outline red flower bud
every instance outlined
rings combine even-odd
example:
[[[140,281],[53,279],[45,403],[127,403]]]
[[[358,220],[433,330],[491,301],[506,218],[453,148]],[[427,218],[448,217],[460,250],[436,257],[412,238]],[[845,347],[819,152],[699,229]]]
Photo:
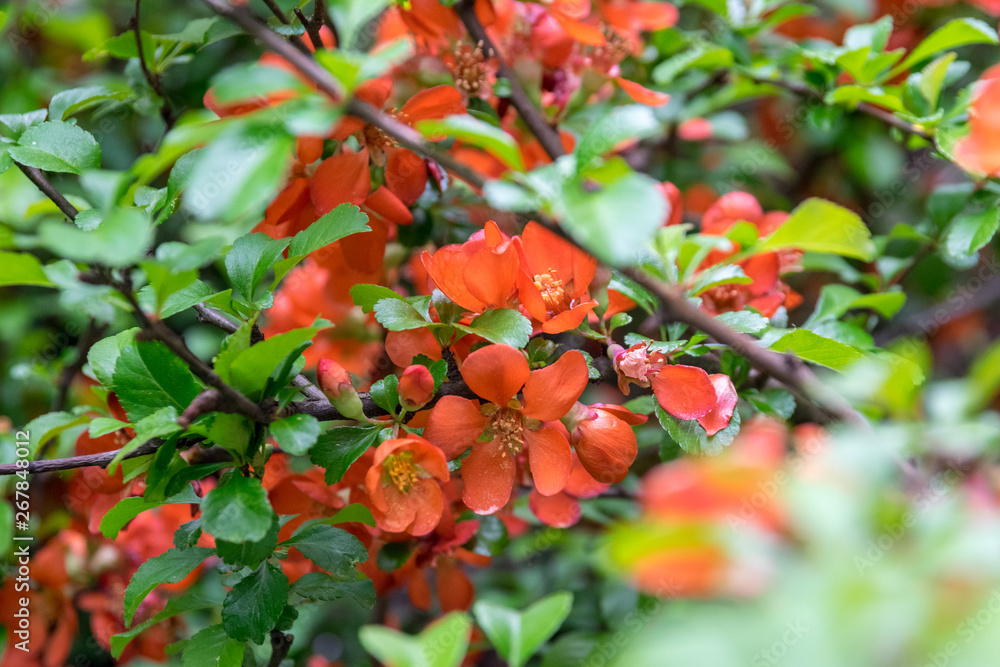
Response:
[[[435,391],[435,381],[429,369],[422,365],[417,364],[408,366],[398,380],[398,392],[401,404],[409,411],[413,411],[422,407],[433,398]]]
[[[337,362],[331,359],[322,358],[317,365],[317,375],[320,388],[339,412],[347,418],[358,420],[365,420],[362,403],[353,385],[350,373]]]

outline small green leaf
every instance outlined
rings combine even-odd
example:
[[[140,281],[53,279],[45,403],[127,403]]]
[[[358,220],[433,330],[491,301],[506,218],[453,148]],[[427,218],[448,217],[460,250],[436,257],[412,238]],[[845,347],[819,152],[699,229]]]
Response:
[[[107,470],[112,474],[116,472],[119,464],[128,454],[144,444],[155,438],[162,438],[181,431],[181,427],[177,424],[178,412],[173,406],[166,406],[134,423],[135,436],[126,445],[122,447],[108,465]]]
[[[56,287],[43,272],[41,263],[35,256],[23,253],[0,251],[0,266],[4,267],[0,275],[0,286],[15,285],[29,285],[47,287]]]
[[[1000,226],[1000,208],[990,207],[978,212],[960,216],[954,219],[946,230],[944,236],[944,244],[946,252],[957,257],[969,256],[974,254],[990,242]]]
[[[469,325],[455,325],[457,329],[476,334],[494,343],[509,345],[518,348],[522,348],[527,344],[532,332],[531,322],[518,311],[511,309],[496,309],[487,311],[473,319]]]
[[[216,548],[219,556],[226,563],[238,565],[255,569],[266,559],[272,555],[277,543],[280,526],[278,518],[273,516],[271,527],[263,539],[256,541],[250,541],[239,543],[234,543],[219,539],[216,540]]]
[[[110,643],[112,656],[116,659],[120,658],[121,654],[131,641],[151,626],[183,613],[215,607],[222,603],[221,597],[217,600],[208,598],[195,594],[190,594],[180,597],[173,597],[169,599],[161,612],[124,632],[111,636]]]
[[[582,170],[589,166],[592,162],[610,151],[623,141],[648,137],[660,132],[660,124],[651,108],[641,105],[617,106],[608,114],[600,118],[585,131],[575,151],[577,158],[578,169]]]
[[[714,456],[720,454],[724,448],[730,445],[739,432],[741,420],[739,411],[735,409],[729,424],[712,436],[708,436],[704,428],[695,420],[678,420],[664,410],[657,402],[655,406],[655,413],[659,420],[661,425],[671,438],[687,453],[697,456],[705,455]]]
[[[29,449],[33,457],[45,443],[71,427],[86,423],[88,419],[87,414],[75,414],[68,412],[50,412],[37,417],[27,424],[24,429],[30,435],[29,440],[30,444]]]
[[[350,235],[371,231],[368,225],[368,216],[356,206],[351,204],[341,204],[311,224],[304,230],[292,237],[289,246],[289,256],[304,256],[321,249],[334,242]]]
[[[519,146],[512,136],[499,128],[469,115],[462,114],[440,119],[430,119],[419,121],[414,127],[426,137],[433,137],[444,135],[454,137],[466,144],[481,148],[510,168],[519,171],[525,170]]]
[[[312,523],[298,529],[291,538],[281,543],[282,546],[293,546],[309,559],[324,570],[340,578],[349,580],[356,578],[355,564],[368,560],[368,552],[358,539],[344,530],[320,523]]]
[[[692,296],[697,296],[714,287],[726,284],[748,284],[752,282],[751,278],[747,276],[739,265],[733,264],[721,264],[709,268],[699,273],[695,282],[690,292]]]
[[[49,106],[49,118],[58,121],[63,120],[77,112],[94,106],[102,102],[113,100],[123,100],[128,98],[129,94],[124,91],[114,91],[105,86],[100,85],[68,89],[55,94],[51,99]]]
[[[807,251],[836,254],[868,261],[874,257],[875,249],[870,232],[859,216],[846,208],[822,199],[810,198],[798,206],[784,223],[755,249],[760,252],[772,251],[784,248],[796,248]]]
[[[894,68],[891,77],[940,52],[950,50],[964,45],[981,43],[998,44],[998,38],[997,31],[981,20],[970,18],[960,18],[951,21],[932,33],[915,48],[910,53],[898,66]]]
[[[420,312],[407,302],[396,298],[381,298],[374,306],[376,320],[389,331],[401,331],[425,327],[431,324]]]
[[[80,262],[101,264],[112,267],[125,267],[136,263],[144,257],[153,240],[152,225],[147,216],[139,209],[116,209],[105,218],[96,229],[88,231],[53,220],[44,221],[39,228],[38,240],[41,245],[61,257]]]
[[[318,437],[316,444],[310,449],[310,459],[313,463],[326,469],[325,478],[326,483],[330,485],[339,482],[350,466],[357,459],[376,442],[381,427],[367,427],[345,426],[332,428]]]
[[[274,512],[259,479],[243,476],[237,470],[224,477],[220,485],[208,493],[202,505],[202,516],[203,528],[215,538],[234,543],[255,542],[262,540],[271,528]]]
[[[459,612],[451,612],[430,625],[419,635],[415,637],[384,626],[366,625],[360,629],[358,636],[362,646],[382,663],[396,667],[458,667],[466,655],[471,632],[471,622],[467,614]]]
[[[316,418],[309,415],[297,414],[281,418],[270,424],[271,435],[284,452],[293,455],[303,455],[314,445],[320,432],[320,426]]]
[[[129,626],[139,605],[156,586],[163,583],[176,583],[184,579],[209,556],[215,553],[214,549],[196,546],[183,549],[172,548],[160,555],[149,559],[139,566],[127,587],[124,594],[124,613],[126,626]]]
[[[240,667],[243,663],[245,642],[229,637],[223,625],[217,624],[205,628],[196,633],[185,645],[182,655],[181,667]]]
[[[765,317],[753,312],[744,310],[746,311],[730,312],[719,314],[716,318],[730,328],[741,333],[753,334],[763,331],[768,325],[769,320]]]
[[[258,644],[262,644],[267,634],[277,623],[286,605],[290,588],[288,579],[276,566],[269,562],[264,562],[257,569],[234,586],[227,596],[223,605],[222,618],[226,633],[232,638],[242,641],[251,640]]]
[[[797,329],[786,334],[770,345],[771,349],[780,352],[790,352],[807,361],[823,365],[836,370],[842,370],[864,358],[864,353],[856,348],[829,338],[824,337],[806,329]]]
[[[200,392],[202,388],[185,363],[177,357],[161,341],[141,341],[125,346],[116,361],[113,377],[113,385],[117,396],[132,422],[136,423],[165,407],[174,407],[178,414],[182,413]]]
[[[9,147],[9,154],[13,159],[21,164],[47,171],[80,174],[87,169],[100,169],[101,155],[101,148],[93,136],[73,123],[56,120],[32,126],[25,130],[18,139],[18,145]]]
[[[304,344],[308,344],[320,329],[314,327],[293,330],[273,336],[242,351],[233,359],[229,369],[232,385],[253,400],[262,399],[270,379],[277,369],[282,369],[282,363],[290,355],[299,356]]]
[[[472,609],[477,621],[499,654],[503,658],[513,667],[522,667],[528,660],[560,627],[568,615],[572,607],[573,597],[571,593],[559,592],[544,598],[521,612],[483,600],[476,602]]]
[[[356,284],[350,288],[350,293],[353,301],[357,306],[361,307],[364,313],[368,313],[372,312],[378,302],[383,299],[394,299],[405,302],[404,297],[393,290],[387,287],[371,284]]]
[[[292,586],[292,592],[304,598],[315,601],[330,601],[340,599],[352,599],[364,608],[370,608],[374,606],[376,598],[373,582],[369,579],[362,579],[351,581],[342,581],[326,573],[312,572],[301,576]]]
[[[240,63],[224,69],[213,78],[211,90],[214,97],[221,103],[227,103],[267,96],[270,93],[280,91],[305,91],[304,85],[293,72],[286,69],[253,63]],[[204,39],[199,39],[200,44]]]
[[[183,491],[164,500],[152,501],[142,497],[125,498],[116,504],[105,514],[100,523],[101,534],[108,539],[116,539],[119,533],[130,521],[143,512],[160,506],[172,504],[199,504],[203,501],[190,486]]]
[[[225,263],[227,273],[232,284],[248,300],[253,300],[258,285],[268,271],[280,257],[289,243],[289,239],[273,239],[264,233],[253,233],[237,238],[231,250],[226,254]]]
[[[394,414],[399,405],[398,382],[398,378],[394,375],[389,375],[373,384],[370,391],[370,396],[375,404],[390,413]]]

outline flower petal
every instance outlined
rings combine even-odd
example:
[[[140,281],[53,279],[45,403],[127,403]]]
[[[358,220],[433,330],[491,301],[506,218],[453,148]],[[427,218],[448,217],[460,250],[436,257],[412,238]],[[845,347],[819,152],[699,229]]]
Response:
[[[413,220],[412,214],[405,204],[391,190],[384,186],[380,186],[366,198],[364,204],[371,212],[397,224],[406,225],[411,224]]]
[[[649,89],[637,83],[620,76],[615,79],[625,93],[634,101],[640,104],[652,107],[656,107],[668,104],[670,96],[667,94]]]
[[[578,429],[579,438],[574,445],[581,464],[592,477],[600,483],[609,484],[618,482],[625,478],[631,465],[637,456],[637,439],[630,426],[609,413],[596,409],[597,419],[580,421]]]
[[[485,309],[484,304],[469,291],[463,278],[463,273],[470,256],[458,245],[449,245],[439,249],[432,254],[425,251],[421,256],[422,261],[430,277],[438,288],[454,302],[471,312],[480,312]]]
[[[572,350],[562,355],[559,360],[547,367],[531,372],[524,386],[524,401],[523,414],[542,421],[555,421],[566,415],[580,397],[588,382],[588,371],[586,361],[580,352]]]
[[[534,515],[545,524],[557,528],[567,528],[578,522],[581,514],[580,502],[575,498],[562,492],[549,496],[542,495],[536,489],[529,494],[529,507]]]
[[[652,378],[652,387],[658,402],[662,408],[675,417],[682,420],[691,420],[705,415],[715,406],[716,398],[715,389],[706,371],[700,368],[683,365],[667,365]]]
[[[491,248],[483,248],[471,256],[462,273],[463,280],[470,293],[483,303],[486,308],[504,308],[515,294],[520,263],[514,246],[508,245],[503,250],[498,252]]]
[[[345,153],[328,158],[319,164],[310,182],[311,199],[318,215],[324,215],[340,204],[347,203],[359,205],[367,198],[371,185],[367,149],[357,153]]]
[[[566,332],[575,329],[581,324],[583,320],[599,303],[595,300],[591,300],[579,304],[571,308],[556,315],[542,324],[542,331],[551,334]]]
[[[488,419],[480,413],[479,407],[475,401],[455,396],[444,396],[435,405],[430,413],[423,437],[441,449],[449,460],[456,458],[473,445],[486,427]]]
[[[734,384],[727,374],[714,374],[709,376],[717,395],[716,403],[710,412],[697,419],[698,423],[705,429],[708,436],[712,436],[729,425],[738,397]]]
[[[562,491],[568,483],[572,469],[572,458],[570,446],[564,437],[552,428],[543,428],[537,431],[525,430],[524,434],[532,477],[537,491],[542,495],[549,496]]]
[[[428,173],[425,160],[412,151],[400,148],[386,149],[387,158],[385,170],[385,179],[386,187],[404,203],[408,205],[413,203],[423,193],[427,183]]]
[[[531,372],[524,356],[519,350],[508,345],[494,344],[479,349],[469,354],[462,365],[460,371],[467,384],[476,394],[489,401],[504,407],[530,379]]]
[[[464,459],[461,472],[464,484],[463,493],[463,502],[476,514],[491,514],[505,506],[510,498],[515,479],[516,465],[506,448],[497,438],[489,442],[476,443],[468,457]]]
[[[455,88],[449,85],[441,85],[422,90],[413,95],[403,106],[400,110],[400,115],[407,123],[412,125],[421,120],[430,119],[438,119],[457,114],[465,114],[467,110],[462,101],[462,94]]]

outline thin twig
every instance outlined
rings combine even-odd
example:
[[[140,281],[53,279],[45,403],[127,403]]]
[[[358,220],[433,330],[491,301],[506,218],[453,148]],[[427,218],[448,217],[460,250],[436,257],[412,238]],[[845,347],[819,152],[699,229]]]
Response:
[[[293,635],[284,633],[277,629],[272,629],[270,633],[272,652],[270,659],[268,663],[268,667],[279,667],[287,655],[292,645],[294,639]]]
[[[460,0],[454,7],[472,38],[481,43],[487,55],[497,58],[499,74],[508,81],[510,88],[509,99],[524,122],[550,158],[554,160],[565,154],[559,133],[550,125],[528,97],[515,72],[507,65],[500,52],[487,33],[475,12],[475,0]]]
[[[30,461],[26,469],[13,464],[6,464],[0,465],[0,476],[12,475],[24,470],[30,473],[39,473],[90,467],[97,467],[106,468],[115,457],[119,454],[120,450],[111,451],[95,454],[55,459]],[[134,450],[124,455],[123,459],[130,459],[154,453],[164,441],[160,439],[155,439],[142,444]]]
[[[311,18],[307,17],[297,6],[293,11],[304,27],[309,37],[314,49],[320,49],[324,48],[319,30],[322,24],[318,22],[314,22]]]
[[[276,18],[282,23],[286,25],[291,25],[291,21],[277,3],[273,0],[263,0],[264,3]],[[311,53],[308,48],[298,35],[289,35],[288,40],[302,53],[307,54]]]
[[[340,41],[339,34],[335,24],[332,19],[327,8],[325,0],[314,0],[313,17],[313,21],[326,26],[330,32],[336,46],[341,46]]]
[[[41,170],[34,167],[30,167],[17,163],[19,168],[36,187],[46,195],[71,221],[75,219],[78,213],[78,209],[69,202],[46,178]]]

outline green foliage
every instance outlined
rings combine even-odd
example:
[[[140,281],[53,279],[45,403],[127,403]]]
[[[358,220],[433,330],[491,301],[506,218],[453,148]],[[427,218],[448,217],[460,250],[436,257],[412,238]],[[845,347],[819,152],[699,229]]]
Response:
[[[207,494],[202,505],[202,523],[204,530],[216,538],[234,543],[255,542],[263,540],[272,527],[274,512],[268,500],[266,492],[258,479],[244,476],[237,471],[224,476],[219,485]]]
[[[177,583],[186,577],[207,558],[215,553],[214,549],[194,546],[182,549],[172,548],[160,555],[147,560],[137,569],[125,591],[124,598],[124,607],[125,622],[128,627],[139,605],[156,586],[163,583]]]
[[[310,458],[312,462],[326,469],[325,480],[327,484],[333,484],[339,481],[347,471],[351,464],[375,443],[381,430],[381,427],[366,427],[344,426],[332,428],[319,436],[316,443],[310,451]]]
[[[359,638],[365,649],[383,663],[401,667],[457,667],[462,661],[468,646],[471,629],[471,622],[467,614],[453,611],[429,626],[421,633],[414,637],[386,627],[370,625],[362,627],[359,633]]]
[[[222,611],[222,619],[225,632],[230,638],[243,642],[252,641],[257,644],[262,644],[270,630],[274,628],[285,607],[290,587],[288,579],[279,568],[269,562],[264,562],[251,573],[234,586],[226,597]]]
[[[483,600],[476,602],[473,609],[477,621],[501,657],[514,667],[520,667],[526,664],[528,660],[546,641],[552,637],[566,619],[572,607],[573,597],[571,593],[555,593],[535,603],[521,612]]]
[[[17,145],[8,147],[8,153],[17,163],[47,171],[80,174],[87,169],[100,169],[101,157],[101,148],[92,135],[72,123],[57,120],[30,126],[21,133]]]

